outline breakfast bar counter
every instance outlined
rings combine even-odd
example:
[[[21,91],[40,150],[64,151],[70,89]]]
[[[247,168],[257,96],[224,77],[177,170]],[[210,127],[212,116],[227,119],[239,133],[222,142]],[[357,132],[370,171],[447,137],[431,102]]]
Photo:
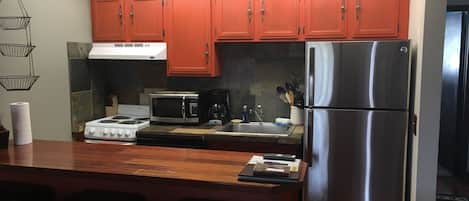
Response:
[[[31,183],[49,187],[54,190],[57,200],[66,200],[67,196],[88,190],[135,193],[149,200],[169,201],[174,200],[199,200],[228,201],[243,200],[247,201],[288,200],[299,200],[302,183],[284,185],[241,182],[237,180],[237,175],[255,153],[193,149],[159,147],[88,144],[80,142],[67,142],[43,141],[35,140],[33,144],[20,146],[10,145],[8,149],[0,149],[0,183],[7,182]],[[301,164],[300,178],[304,178],[305,164]]]

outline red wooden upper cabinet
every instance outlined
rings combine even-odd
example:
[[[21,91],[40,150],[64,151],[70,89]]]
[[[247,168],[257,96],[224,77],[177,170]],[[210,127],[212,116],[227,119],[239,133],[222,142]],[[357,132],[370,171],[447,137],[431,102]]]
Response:
[[[305,9],[304,34],[305,38],[346,38],[346,0],[305,0]]]
[[[165,15],[167,31],[166,37],[168,48],[168,65],[167,72],[168,76],[215,76],[215,66],[213,56],[214,44],[211,40],[211,19],[211,0],[168,0]]]
[[[124,23],[124,0],[92,0],[91,3],[92,16],[93,36],[93,40],[102,42],[107,41],[124,41],[126,37],[125,38]]]
[[[257,32],[259,39],[298,39],[300,30],[299,23],[299,0],[256,0],[257,2],[256,10]]]
[[[254,39],[254,7],[253,0],[215,0],[214,11],[214,21],[216,38],[220,40],[233,40]]]
[[[128,22],[128,32],[130,41],[163,41],[163,0],[128,0],[127,6]]]
[[[351,7],[350,26],[351,24],[352,37],[370,37],[374,38],[378,37],[381,38],[386,37],[393,38],[399,36],[399,24],[400,4],[400,0],[349,0],[349,4]]]

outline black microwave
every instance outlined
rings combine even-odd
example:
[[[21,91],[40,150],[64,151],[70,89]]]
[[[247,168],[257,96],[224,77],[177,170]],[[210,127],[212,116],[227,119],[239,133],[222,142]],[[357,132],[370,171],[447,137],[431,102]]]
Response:
[[[185,91],[161,91],[150,95],[150,100],[151,122],[154,123],[181,124],[199,124],[199,95],[197,92]]]

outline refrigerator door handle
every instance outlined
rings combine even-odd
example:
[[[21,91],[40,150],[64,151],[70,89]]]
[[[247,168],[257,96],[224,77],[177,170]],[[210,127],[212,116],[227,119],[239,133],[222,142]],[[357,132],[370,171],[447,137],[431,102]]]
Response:
[[[314,105],[314,82],[315,76],[314,78],[315,68],[315,48],[316,47],[307,45],[306,48],[305,75],[305,88],[306,86],[305,95],[305,99],[306,97],[305,104],[306,106],[310,106]]]
[[[303,111],[305,111],[305,117],[304,127],[303,148],[303,160],[308,163],[308,166],[311,167],[313,162],[312,148],[313,144],[313,118],[313,109],[307,108]]]

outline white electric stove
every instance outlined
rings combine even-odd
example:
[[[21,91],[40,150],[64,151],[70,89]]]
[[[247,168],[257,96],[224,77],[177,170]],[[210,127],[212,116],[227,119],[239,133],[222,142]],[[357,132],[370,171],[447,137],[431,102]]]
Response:
[[[85,125],[85,142],[92,143],[114,144],[133,145],[136,143],[136,132],[141,129],[148,127],[150,125],[149,116],[150,115],[148,106],[134,105],[118,105],[118,111],[116,116],[107,117],[88,122]]]

